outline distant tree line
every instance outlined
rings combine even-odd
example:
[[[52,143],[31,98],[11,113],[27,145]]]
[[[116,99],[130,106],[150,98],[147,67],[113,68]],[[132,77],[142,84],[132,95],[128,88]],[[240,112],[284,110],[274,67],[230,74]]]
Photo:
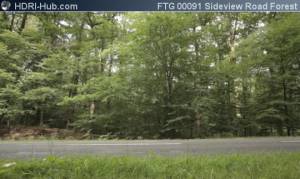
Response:
[[[99,135],[108,135],[124,138],[195,138],[215,136],[240,136],[295,135],[299,134],[300,122],[300,14],[250,13],[89,13],[0,13],[0,128],[13,128],[17,126],[42,126],[72,129]]]

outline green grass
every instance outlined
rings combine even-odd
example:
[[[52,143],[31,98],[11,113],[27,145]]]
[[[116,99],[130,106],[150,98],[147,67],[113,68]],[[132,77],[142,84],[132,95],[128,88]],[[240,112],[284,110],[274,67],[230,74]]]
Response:
[[[23,160],[14,161],[10,160],[0,160],[0,179],[15,179],[22,178],[27,179],[41,178],[54,179],[100,179],[104,178],[127,179],[160,178],[172,179],[175,178],[186,179],[190,178],[201,179],[221,178],[252,179],[262,178],[263,179],[270,178],[274,179],[278,178],[285,179],[300,179],[300,153],[274,153],[270,154],[260,154],[220,155],[198,156],[162,157],[152,155],[145,157],[106,157],[102,156],[61,157],[49,157],[45,159]],[[10,162],[14,162],[17,164],[7,167],[3,166]]]

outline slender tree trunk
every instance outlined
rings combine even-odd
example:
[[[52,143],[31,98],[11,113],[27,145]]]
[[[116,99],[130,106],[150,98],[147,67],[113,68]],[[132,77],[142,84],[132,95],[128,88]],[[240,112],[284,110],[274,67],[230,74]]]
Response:
[[[288,108],[287,104],[286,104],[288,100],[287,97],[287,86],[286,81],[283,76],[282,84],[283,96],[284,108],[284,112],[286,119],[285,119],[287,131],[287,135],[290,136],[291,134],[291,126],[290,121],[291,123],[289,116]],[[284,76],[286,72],[285,71],[284,62],[282,58],[281,60],[281,64],[282,74],[280,75]]]
[[[43,126],[44,124],[44,113],[42,109],[40,111],[40,126]]]
[[[273,127],[270,128],[271,135],[273,135]]]
[[[109,57],[109,63],[108,72],[108,76],[112,76],[113,60],[113,54],[110,54]]]
[[[70,121],[69,117],[67,117],[66,124],[66,129],[69,129],[71,121],[70,123]]]
[[[238,14],[234,14],[234,15],[233,19],[230,20],[234,22],[232,23],[234,23],[232,29],[231,27],[230,35],[228,40],[228,44],[230,48],[230,55],[229,53],[230,57],[229,58],[230,62],[235,63],[235,44],[237,32],[238,22]]]
[[[23,33],[22,32],[24,29],[26,25],[27,18],[28,14],[26,13],[24,13],[22,19],[21,24],[19,29],[19,33]]]
[[[285,104],[284,105],[284,112],[286,116],[287,133],[288,136],[292,135],[291,134],[291,127],[290,120],[288,114],[288,107],[286,103],[287,101],[287,89],[286,82],[284,79],[282,84],[283,86],[283,99]]]
[[[7,122],[7,128],[10,129],[10,119],[8,119]]]
[[[3,120],[3,117],[1,115],[0,117],[0,127],[1,129],[3,122],[4,124]]]
[[[92,119],[94,115],[95,111],[95,101],[92,101],[90,104],[90,118]]]
[[[100,59],[100,71],[102,75],[104,73],[105,65],[105,61],[101,56]],[[101,42],[101,51],[103,51],[105,47],[105,41],[102,37]]]
[[[277,131],[278,135],[282,136],[283,134],[283,125],[281,121],[277,126]]]
[[[192,123],[190,130],[190,138],[193,138],[194,128],[193,124]]]
[[[14,30],[14,23],[16,14],[14,12],[12,15],[11,23],[10,21],[10,26],[9,30],[12,31]]]

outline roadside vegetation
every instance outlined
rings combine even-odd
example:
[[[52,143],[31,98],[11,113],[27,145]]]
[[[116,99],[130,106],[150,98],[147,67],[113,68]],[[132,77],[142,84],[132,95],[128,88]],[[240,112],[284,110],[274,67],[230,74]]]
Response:
[[[22,160],[18,161],[6,160],[8,161],[0,160],[0,179],[23,179],[44,178],[61,179],[65,178],[72,179],[80,179],[84,178],[95,179],[103,178],[112,179],[125,179],[160,178],[164,179],[168,178],[189,179],[195,178],[212,179],[224,178],[237,179],[251,179],[255,178],[274,179],[298,179],[300,176],[300,153],[275,153],[271,154],[259,154],[221,155],[169,157],[154,156],[140,157],[112,157],[114,156],[105,157],[97,156],[65,157],[61,158],[57,157],[50,157],[43,159]]]
[[[91,12],[81,13],[9,13],[1,12],[0,17],[0,134],[6,135],[19,128],[31,127],[68,129],[87,136],[102,136],[110,138],[143,139],[225,137],[244,136],[268,136],[275,135],[286,136],[299,135],[300,117],[300,14],[292,13],[95,13]]]

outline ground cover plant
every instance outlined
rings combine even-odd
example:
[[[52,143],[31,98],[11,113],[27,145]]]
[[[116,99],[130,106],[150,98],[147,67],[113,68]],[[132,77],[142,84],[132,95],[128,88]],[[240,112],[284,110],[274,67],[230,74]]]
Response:
[[[61,179],[65,178],[72,179],[80,179],[84,178],[95,179],[105,178],[110,179],[112,178],[121,179],[163,178],[162,179],[170,178],[186,179],[191,178],[215,179],[219,178],[252,179],[262,178],[267,179],[296,179],[300,177],[300,153],[262,153],[260,154],[240,154],[196,156],[186,156],[166,157],[151,155],[143,157],[117,156],[106,156],[54,157],[48,157],[44,159],[20,160],[0,160],[0,178],[5,179],[23,179],[44,178]]]

